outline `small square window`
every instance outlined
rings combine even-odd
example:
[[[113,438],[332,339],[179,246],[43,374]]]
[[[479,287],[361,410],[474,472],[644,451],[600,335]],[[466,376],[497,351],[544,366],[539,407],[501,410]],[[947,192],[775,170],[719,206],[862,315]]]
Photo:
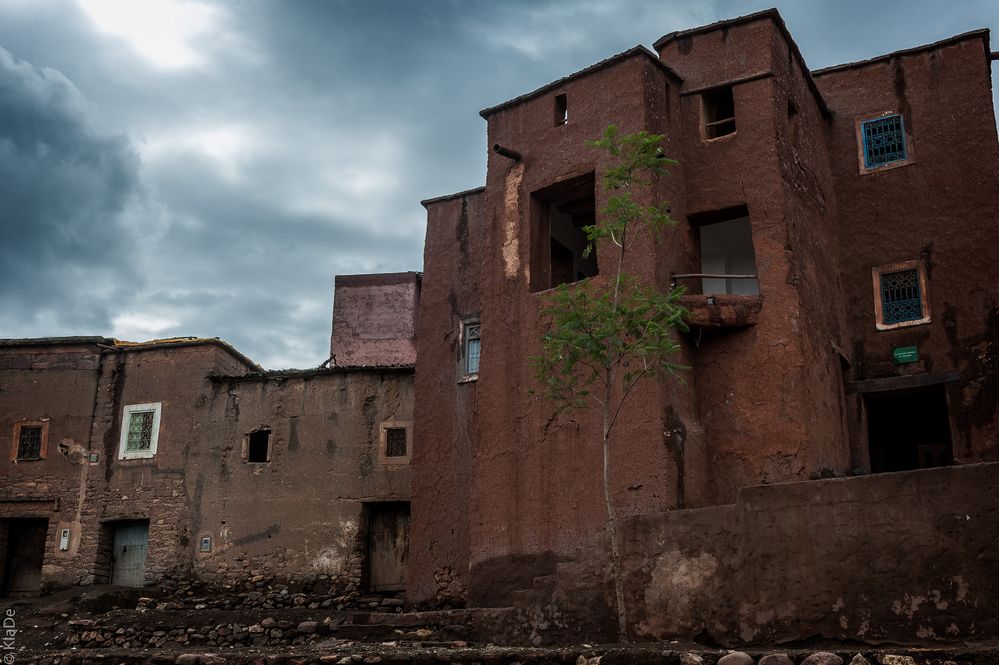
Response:
[[[407,432],[405,428],[386,428],[386,440],[385,457],[406,457],[408,448],[407,441]]]
[[[702,122],[703,140],[712,139],[736,133],[735,107],[733,89],[730,85],[704,92],[701,96],[702,104]]]
[[[151,403],[125,406],[123,413],[122,427],[119,450],[119,459],[133,459],[152,458],[156,453],[161,412],[161,403]]]
[[[465,323],[463,327],[463,353],[464,373],[468,375],[473,375],[478,373],[480,360],[481,348],[480,325],[478,321]]]
[[[903,117],[899,114],[894,114],[871,120],[863,121],[861,127],[863,155],[865,168],[871,169],[906,160],[907,156],[906,140]]]
[[[247,435],[245,461],[249,463],[262,464],[270,461],[270,454],[269,443],[270,429],[263,428],[252,432]]]
[[[14,423],[11,454],[11,459],[15,461],[34,461],[46,459],[48,432],[48,419],[37,420],[24,420]]]
[[[41,458],[41,446],[42,430],[41,426],[21,426],[19,435],[17,457],[18,460],[36,460]]]
[[[412,455],[412,421],[386,421],[381,423],[378,454],[380,464],[391,467],[395,466],[408,465]]]
[[[200,552],[204,553],[208,553],[212,551],[212,538],[209,536],[205,536],[200,539]]]
[[[927,323],[931,320],[926,290],[926,275],[923,263],[916,260],[873,268],[876,323],[878,330],[885,330]]]

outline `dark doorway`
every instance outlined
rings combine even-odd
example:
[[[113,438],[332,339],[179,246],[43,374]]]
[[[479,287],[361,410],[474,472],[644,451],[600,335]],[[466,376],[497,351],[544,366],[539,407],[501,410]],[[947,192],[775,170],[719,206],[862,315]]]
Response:
[[[562,284],[576,282],[598,274],[596,253],[590,251],[585,227],[594,225],[596,220],[595,178],[593,173],[564,181],[532,194],[532,214],[533,222],[531,280],[531,291],[542,291]]]
[[[12,597],[37,595],[41,587],[41,576],[48,526],[48,519],[10,519],[5,521],[7,544],[4,561],[3,590],[5,596]]]
[[[386,502],[366,504],[368,532],[367,555],[368,586],[370,591],[376,592],[404,590],[408,560],[409,540],[410,506],[408,502]]]
[[[873,473],[901,471],[952,465],[953,461],[948,409],[944,383],[928,387],[866,394],[865,399],[867,410],[871,469]]]

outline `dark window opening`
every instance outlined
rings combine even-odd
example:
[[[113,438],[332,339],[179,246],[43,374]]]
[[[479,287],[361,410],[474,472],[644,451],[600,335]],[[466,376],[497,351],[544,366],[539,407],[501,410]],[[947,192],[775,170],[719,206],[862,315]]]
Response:
[[[865,168],[871,169],[907,159],[907,153],[903,119],[901,115],[892,115],[860,123],[861,128]]]
[[[38,426],[20,426],[17,455],[17,460],[36,460],[41,458],[42,427]]]
[[[386,442],[385,457],[405,457],[407,454],[407,430],[404,428],[388,428],[386,431]]]
[[[246,461],[249,463],[267,463],[269,460],[269,440],[270,430],[262,429],[250,433],[248,438],[247,451],[247,457]]]
[[[731,86],[727,86],[702,93],[702,114],[704,138],[711,139],[735,133],[736,129],[735,112],[733,90]]]
[[[532,215],[535,220],[532,242],[531,291],[541,291],[566,283],[576,282],[598,274],[596,251],[588,251],[589,243],[584,228],[596,224],[595,179],[592,173],[536,192],[532,198]]]
[[[554,122],[555,126],[561,126],[568,123],[568,112],[567,97],[565,93],[555,96],[554,117]]]
[[[938,384],[931,387],[865,394],[868,419],[868,426],[871,469],[873,473],[902,471],[951,465],[953,461],[948,409],[944,384]]]
[[[689,221],[696,227],[700,258],[700,273],[707,276],[701,278],[702,294],[741,295],[759,295],[759,288],[757,276],[751,223],[745,205],[716,212],[692,216]]]
[[[883,324],[893,324],[924,319],[919,282],[919,276],[916,268],[906,270],[880,274],[880,286]]]
[[[799,146],[800,123],[797,108],[793,101],[789,99],[787,108],[788,124],[788,135],[789,141],[793,149],[798,150]]]

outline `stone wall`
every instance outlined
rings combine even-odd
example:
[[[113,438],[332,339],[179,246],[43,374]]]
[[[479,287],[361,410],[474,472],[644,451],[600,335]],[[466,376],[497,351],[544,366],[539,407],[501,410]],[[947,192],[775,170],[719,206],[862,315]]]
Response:
[[[705,637],[725,644],[786,642],[816,637],[873,643],[970,640],[995,635],[999,622],[993,612],[982,610],[999,604],[999,586],[994,573],[999,565],[999,553],[994,546],[999,534],[999,464],[992,463],[877,475],[743,488],[735,504],[636,517],[627,522],[622,535],[629,617],[636,636],[644,638]]]

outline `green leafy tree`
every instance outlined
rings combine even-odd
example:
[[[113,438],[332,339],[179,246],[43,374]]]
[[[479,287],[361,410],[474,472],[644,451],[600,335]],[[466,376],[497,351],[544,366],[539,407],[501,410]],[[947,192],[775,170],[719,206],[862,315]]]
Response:
[[[638,195],[650,192],[653,184],[674,162],[664,156],[661,146],[663,136],[645,132],[623,135],[611,124],[600,139],[587,144],[610,154],[614,164],[604,172],[602,183],[609,197],[595,224],[584,228],[589,243],[586,252],[610,242],[614,251],[601,253],[601,259],[613,255],[616,263],[609,272],[601,270],[601,276],[570,285],[564,283],[551,293],[543,313],[551,323],[542,340],[542,354],[534,359],[537,378],[560,411],[582,408],[593,408],[602,418],[603,485],[607,513],[606,530],[611,548],[617,617],[621,640],[627,639],[621,556],[618,543],[618,523],[609,480],[611,434],[630,395],[643,381],[664,379],[682,369],[671,360],[680,347],[676,339],[676,330],[685,330],[684,310],[678,303],[682,288],[663,292],[641,283],[637,278],[625,272],[627,252],[637,245],[649,251],[663,230],[674,225],[666,203],[639,204]]]

